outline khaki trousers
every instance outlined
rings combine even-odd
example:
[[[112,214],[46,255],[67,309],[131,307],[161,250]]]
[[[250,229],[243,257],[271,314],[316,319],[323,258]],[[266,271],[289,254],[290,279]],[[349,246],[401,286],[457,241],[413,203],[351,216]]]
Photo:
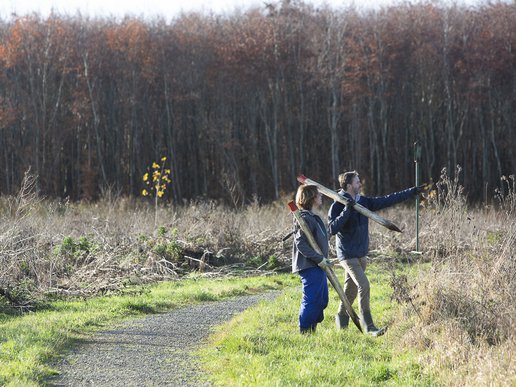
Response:
[[[341,260],[340,264],[345,270],[344,293],[352,305],[358,294],[358,302],[360,314],[370,311],[370,283],[365,273],[367,262],[367,257],[363,257],[359,258],[356,258]],[[338,314],[346,314],[343,303],[341,301]]]

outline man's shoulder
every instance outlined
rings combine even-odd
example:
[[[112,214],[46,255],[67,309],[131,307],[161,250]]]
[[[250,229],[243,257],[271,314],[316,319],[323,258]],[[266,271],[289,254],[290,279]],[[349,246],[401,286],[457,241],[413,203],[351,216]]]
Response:
[[[364,206],[365,206],[371,202],[371,201],[375,199],[374,197],[371,197],[363,195],[358,195],[358,198],[356,199],[356,203],[358,203]]]
[[[336,201],[334,201],[331,205],[328,212],[328,215],[331,216],[331,214],[336,214],[341,213],[344,208],[345,207],[343,203]]]

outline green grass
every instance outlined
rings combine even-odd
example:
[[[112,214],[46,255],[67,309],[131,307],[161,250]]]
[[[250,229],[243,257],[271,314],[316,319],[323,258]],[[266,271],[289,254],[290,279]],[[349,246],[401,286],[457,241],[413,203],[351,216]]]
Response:
[[[124,319],[137,317],[149,313],[157,313],[194,303],[218,300],[233,296],[261,292],[272,289],[280,289],[295,283],[295,277],[290,275],[273,277],[262,277],[216,280],[201,279],[195,277],[179,282],[168,282],[146,287],[133,288],[125,295],[101,297],[83,301],[55,301],[33,312],[21,314],[14,313],[0,307],[0,385],[16,386],[21,385],[27,386],[43,384],[45,379],[57,372],[51,365],[68,348],[82,338],[108,326],[113,323]]]
[[[334,324],[334,315],[338,305],[337,294],[331,288],[329,305],[325,312],[325,319],[314,335],[299,335],[298,330],[298,314],[301,295],[300,282],[297,287],[287,288],[275,302],[261,303],[238,316],[221,328],[213,337],[209,346],[201,351],[201,356],[214,384],[228,386],[276,386],[280,385],[355,386],[386,385],[428,386],[437,384],[431,377],[423,372],[416,353],[400,350],[396,342],[402,333],[396,332],[396,328],[389,330],[385,336],[374,338],[361,334],[353,325],[343,331],[337,331]],[[371,306],[377,325],[385,326],[393,319],[398,307],[390,300],[389,273],[374,264],[368,270],[372,288]],[[342,279],[343,270],[337,269],[338,276]]]
[[[379,339],[361,335],[354,326],[339,332],[334,328],[334,316],[338,303],[336,293],[330,289],[330,303],[326,311],[326,318],[314,335],[305,336],[298,333],[298,313],[301,294],[300,280],[297,275],[286,274],[277,276],[216,280],[202,279],[193,277],[184,281],[163,283],[147,287],[131,288],[129,294],[96,298],[85,301],[58,301],[50,303],[37,311],[20,315],[0,310],[0,385],[40,385],[57,372],[51,365],[69,348],[87,336],[118,321],[151,313],[158,313],[194,303],[219,300],[224,298],[274,289],[284,289],[275,302],[263,302],[241,314],[219,329],[209,344],[200,354],[211,381],[218,385],[323,385],[331,386],[358,385],[388,385],[427,386],[437,384],[432,377],[424,373],[417,354],[400,347],[397,342],[403,334],[403,324],[397,324]],[[391,323],[399,307],[390,300],[389,272],[378,265],[371,265],[368,270],[372,288],[372,309],[377,325],[382,326]],[[409,266],[402,266],[396,272],[414,270]],[[337,273],[342,280],[343,270],[336,268]]]

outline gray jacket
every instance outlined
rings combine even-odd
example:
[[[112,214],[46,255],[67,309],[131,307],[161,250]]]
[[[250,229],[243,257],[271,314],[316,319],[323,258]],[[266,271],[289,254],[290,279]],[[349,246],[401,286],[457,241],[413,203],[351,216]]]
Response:
[[[316,242],[323,253],[323,255],[318,254],[310,245],[307,239],[294,218],[294,223],[295,231],[292,252],[292,272],[295,273],[308,268],[317,267],[324,257],[328,257],[329,247],[327,230],[321,218],[310,211],[305,210],[301,210],[301,215],[307,224],[313,235]]]

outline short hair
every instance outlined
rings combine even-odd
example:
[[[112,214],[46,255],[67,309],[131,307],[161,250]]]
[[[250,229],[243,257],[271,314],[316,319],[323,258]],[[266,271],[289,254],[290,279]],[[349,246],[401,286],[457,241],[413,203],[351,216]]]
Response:
[[[359,176],[358,172],[355,169],[354,171],[350,171],[340,174],[338,178],[340,186],[342,189],[346,190],[348,184],[352,184],[352,182],[354,178]]]
[[[318,195],[318,191],[317,186],[313,185],[299,185],[296,195],[296,202],[297,206],[303,209],[307,210],[311,210],[315,199]]]

